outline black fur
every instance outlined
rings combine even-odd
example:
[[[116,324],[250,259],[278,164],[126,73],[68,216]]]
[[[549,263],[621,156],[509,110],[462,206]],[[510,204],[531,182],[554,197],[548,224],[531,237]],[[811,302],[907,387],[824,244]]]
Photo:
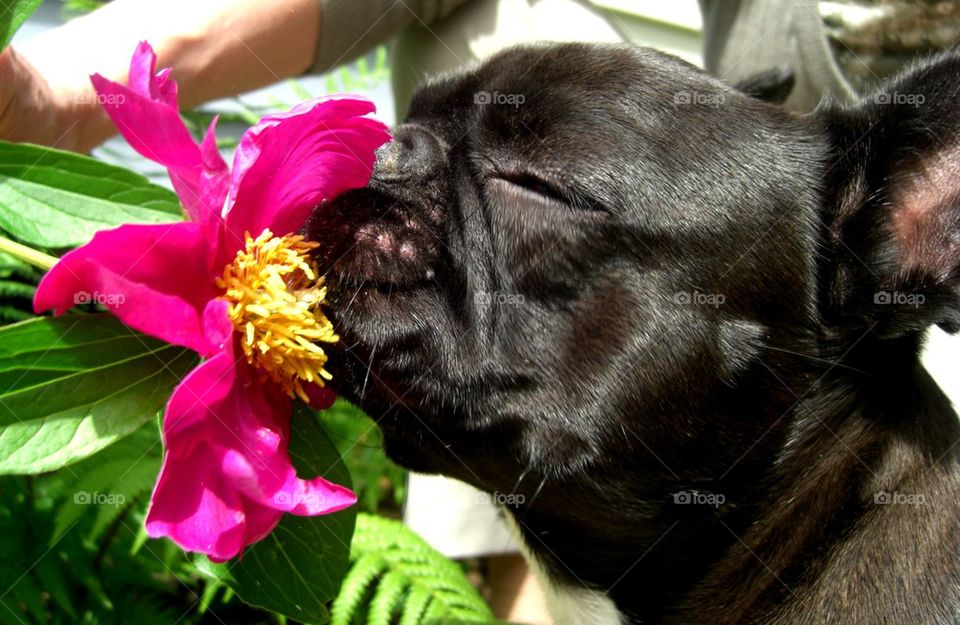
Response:
[[[559,583],[605,590],[632,624],[960,623],[958,421],[947,399],[917,361],[923,330],[933,323],[954,331],[958,326],[960,146],[960,57],[952,54],[915,68],[854,108],[825,107],[804,118],[742,94],[675,58],[640,48],[563,44],[508,50],[471,72],[439,78],[417,93],[406,121],[382,153],[372,183],[316,210],[305,231],[320,242],[332,296],[331,313],[343,340],[330,362],[337,389],[379,421],[390,457],[415,470],[442,473],[524,502],[510,509],[539,560]]]

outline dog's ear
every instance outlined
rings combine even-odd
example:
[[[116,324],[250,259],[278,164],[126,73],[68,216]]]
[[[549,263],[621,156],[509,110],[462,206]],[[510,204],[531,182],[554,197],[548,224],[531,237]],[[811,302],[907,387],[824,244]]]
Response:
[[[960,98],[960,54],[949,54],[916,66],[851,108],[839,109],[823,108],[818,114],[825,122],[833,148],[825,179],[828,196],[823,217],[825,269],[821,277],[821,308],[828,323],[842,324],[854,320],[871,324],[885,337],[895,337],[924,330],[933,323],[952,333],[960,329]]]
[[[782,104],[789,96],[795,84],[795,72],[788,66],[777,66],[751,76],[735,84],[733,88],[747,95],[774,104]]]

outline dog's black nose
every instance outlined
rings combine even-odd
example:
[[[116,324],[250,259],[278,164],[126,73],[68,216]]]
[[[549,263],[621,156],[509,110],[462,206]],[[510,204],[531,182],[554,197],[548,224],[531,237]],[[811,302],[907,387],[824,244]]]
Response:
[[[444,150],[439,140],[433,133],[415,124],[404,124],[394,129],[393,140],[380,148],[377,153],[377,159],[372,176],[373,180],[387,183],[410,182],[429,179],[442,167],[444,156]]]

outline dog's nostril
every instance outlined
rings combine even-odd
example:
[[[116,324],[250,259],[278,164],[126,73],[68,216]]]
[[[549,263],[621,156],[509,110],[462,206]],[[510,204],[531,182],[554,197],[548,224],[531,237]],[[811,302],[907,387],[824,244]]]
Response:
[[[401,168],[401,160],[404,149],[401,143],[393,141],[382,146],[377,150],[375,166],[373,176],[381,178],[388,176],[396,176],[399,172]]]
[[[394,130],[394,139],[380,148],[377,153],[377,159],[373,174],[374,180],[391,181],[426,178],[442,163],[443,153],[438,140],[432,133],[416,125],[403,125]]]

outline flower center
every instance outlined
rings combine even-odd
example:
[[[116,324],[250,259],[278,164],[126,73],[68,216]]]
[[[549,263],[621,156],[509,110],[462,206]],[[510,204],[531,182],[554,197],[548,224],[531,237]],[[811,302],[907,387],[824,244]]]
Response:
[[[326,292],[322,278],[318,278],[316,265],[308,253],[318,245],[298,235],[274,236],[270,230],[265,230],[255,240],[247,232],[245,246],[216,282],[217,286],[225,290],[224,298],[229,302],[229,317],[241,337],[241,343],[247,362],[258,367],[265,375],[280,385],[289,396],[309,400],[302,384],[316,383],[322,386],[331,376],[323,367],[328,357],[318,343],[334,343],[339,339],[321,308]]]

